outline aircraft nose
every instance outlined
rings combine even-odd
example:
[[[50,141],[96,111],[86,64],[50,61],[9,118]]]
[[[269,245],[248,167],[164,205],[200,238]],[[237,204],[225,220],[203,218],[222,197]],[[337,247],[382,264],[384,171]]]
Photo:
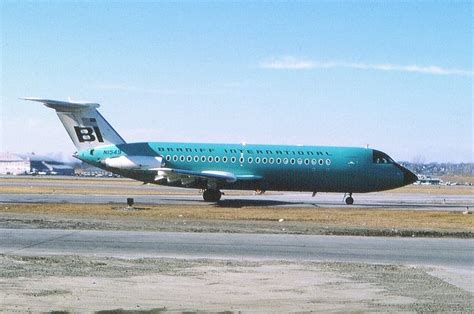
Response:
[[[412,172],[404,167],[401,167],[402,173],[403,171],[404,179],[404,185],[408,185],[413,183],[417,181],[418,181],[418,177]]]

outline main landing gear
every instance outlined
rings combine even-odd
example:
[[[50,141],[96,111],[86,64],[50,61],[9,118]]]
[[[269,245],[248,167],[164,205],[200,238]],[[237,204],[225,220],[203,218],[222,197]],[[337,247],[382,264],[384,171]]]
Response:
[[[218,202],[221,198],[222,194],[223,193],[218,190],[212,189],[205,189],[203,193],[203,197],[204,201],[209,202]]]
[[[344,197],[345,199],[345,203],[348,205],[352,205],[354,202],[354,200],[352,196],[352,193],[345,193]]]

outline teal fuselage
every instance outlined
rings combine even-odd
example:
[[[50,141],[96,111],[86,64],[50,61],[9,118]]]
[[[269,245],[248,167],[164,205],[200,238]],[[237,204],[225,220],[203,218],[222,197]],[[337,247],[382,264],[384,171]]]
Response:
[[[262,190],[360,193],[392,189],[414,182],[407,179],[407,170],[392,160],[385,154],[379,151],[365,148],[314,146],[292,146],[270,145],[184,143],[146,142],[105,146],[79,151],[76,157],[90,164],[120,175],[149,183],[172,185],[176,184],[156,181],[156,175],[151,172],[138,169],[121,169],[105,166],[104,159],[122,156],[162,157],[162,167],[196,171],[224,171],[240,176],[259,177],[259,180],[238,180],[232,183],[221,182],[217,188],[222,189],[239,189]],[[205,182],[197,181],[186,187],[205,188]]]

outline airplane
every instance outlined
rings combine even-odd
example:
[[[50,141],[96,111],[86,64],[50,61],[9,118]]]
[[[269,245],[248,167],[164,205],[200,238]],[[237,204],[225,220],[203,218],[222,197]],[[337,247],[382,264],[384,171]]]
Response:
[[[98,111],[100,104],[87,102],[63,101],[35,98],[21,98],[30,101],[39,102],[50,108],[54,109],[77,149],[73,156],[84,162],[116,174],[146,183],[199,189],[203,190],[203,200],[209,202],[218,202],[221,198],[223,189],[253,190],[262,193],[268,190],[287,191],[303,191],[312,192],[313,197],[317,192],[343,192],[346,205],[352,205],[354,201],[352,193],[363,193],[393,189],[414,183],[418,180],[416,175],[396,162],[385,153],[376,149],[348,147],[272,145],[228,144],[152,142],[127,143],[114,129]]]

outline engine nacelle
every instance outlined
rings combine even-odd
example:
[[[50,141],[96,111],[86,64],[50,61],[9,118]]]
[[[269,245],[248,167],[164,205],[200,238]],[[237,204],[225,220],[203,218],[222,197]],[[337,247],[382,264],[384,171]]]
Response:
[[[118,156],[120,157],[107,158],[103,160],[103,164],[108,167],[122,169],[143,169],[162,168],[162,157],[140,156]]]

